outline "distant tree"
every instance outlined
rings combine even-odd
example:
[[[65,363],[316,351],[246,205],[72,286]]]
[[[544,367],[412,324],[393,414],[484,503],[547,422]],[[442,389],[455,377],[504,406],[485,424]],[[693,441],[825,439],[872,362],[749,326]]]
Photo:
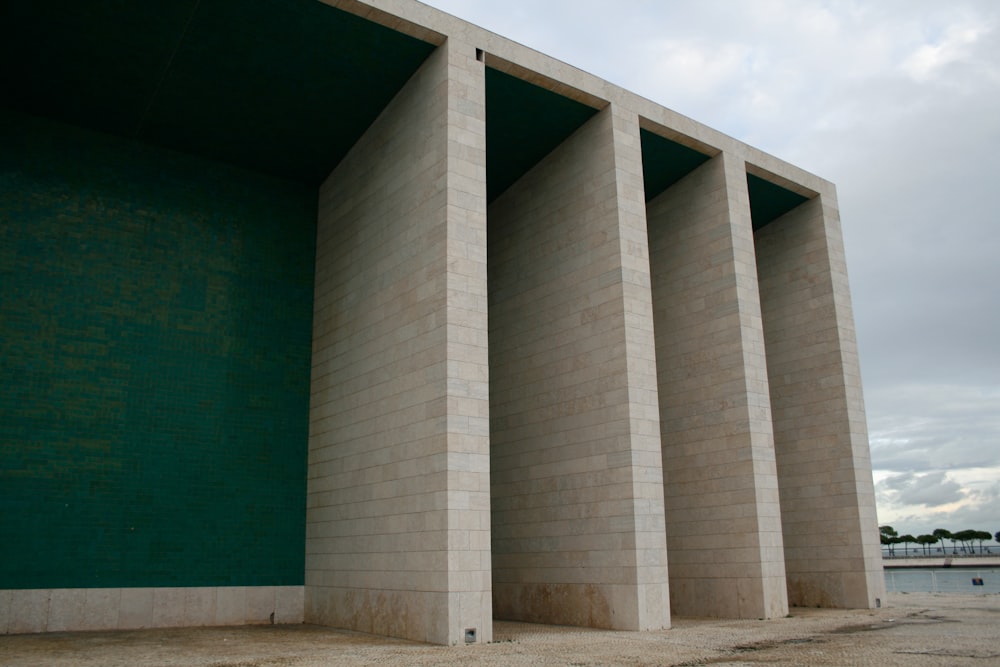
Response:
[[[952,541],[953,548],[955,542],[950,531],[946,529],[940,528],[934,530],[932,534],[940,540],[943,544],[946,539]]]
[[[951,538],[962,543],[963,552],[968,553],[972,553],[973,549],[972,546],[972,542],[976,539],[977,531],[971,529],[967,529],[954,533]]]
[[[917,542],[916,538],[910,534],[905,534],[896,538],[898,542],[904,544],[904,555],[908,554],[908,544]]]
[[[890,557],[894,557],[894,546],[898,541],[898,533],[894,528],[888,525],[879,526],[880,536],[880,543],[888,547],[888,552]]]
[[[994,536],[994,540],[1000,543],[1000,531],[998,531]]]
[[[916,542],[922,545],[924,550],[924,555],[927,556],[929,555],[928,550],[929,546],[938,542],[939,542],[939,538],[934,535],[925,534],[917,536]]]
[[[992,539],[993,536],[987,531],[975,531],[975,538],[979,543],[979,547],[980,555],[984,554],[983,553],[983,542]]]

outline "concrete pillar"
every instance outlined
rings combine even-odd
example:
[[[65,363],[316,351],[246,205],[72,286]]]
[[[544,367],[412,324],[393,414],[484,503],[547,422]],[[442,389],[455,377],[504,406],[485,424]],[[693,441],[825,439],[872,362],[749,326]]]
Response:
[[[496,618],[628,630],[664,628],[669,622],[652,323],[637,117],[607,107],[592,118],[495,201],[489,208],[490,383],[494,610]]]
[[[309,622],[442,644],[465,643],[468,629],[476,629],[475,642],[491,640],[485,188],[485,95],[483,70],[472,47],[452,40],[437,49],[398,94],[321,187],[318,230],[307,516],[305,618]]]
[[[787,615],[780,517],[763,340],[747,186],[742,161],[721,153],[682,179],[647,205],[655,327],[671,602],[673,614],[741,618],[769,618]]]
[[[859,366],[838,211],[832,185],[830,191],[806,202],[756,232],[756,252],[766,347],[790,603],[795,605],[870,608],[885,594]]]

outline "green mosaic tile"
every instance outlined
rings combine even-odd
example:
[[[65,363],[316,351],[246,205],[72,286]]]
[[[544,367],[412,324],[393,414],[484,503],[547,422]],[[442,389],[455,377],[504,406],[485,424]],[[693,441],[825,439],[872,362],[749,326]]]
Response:
[[[0,117],[0,411],[0,588],[251,585],[294,585],[303,583],[305,497],[316,194],[312,188],[189,156],[3,111]]]

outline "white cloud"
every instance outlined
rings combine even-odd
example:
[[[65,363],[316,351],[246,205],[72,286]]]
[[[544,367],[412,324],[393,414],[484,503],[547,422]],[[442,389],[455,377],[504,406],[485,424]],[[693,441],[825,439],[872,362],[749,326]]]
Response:
[[[947,66],[958,62],[970,60],[973,53],[972,46],[991,31],[989,27],[978,24],[963,23],[950,25],[942,39],[936,43],[923,45],[903,61],[901,68],[916,81],[923,82],[940,75]]]
[[[677,94],[694,97],[707,95],[720,87],[734,84],[745,79],[752,66],[752,54],[747,46],[740,44],[708,45],[692,39],[664,40],[645,42],[642,47],[649,70],[648,76],[653,76],[660,86],[667,91],[676,91],[671,97]]]

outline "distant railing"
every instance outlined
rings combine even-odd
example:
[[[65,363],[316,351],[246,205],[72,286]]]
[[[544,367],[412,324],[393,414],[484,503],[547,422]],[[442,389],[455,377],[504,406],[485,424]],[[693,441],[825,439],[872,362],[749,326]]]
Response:
[[[929,547],[926,551],[920,546],[903,547],[902,545],[895,545],[891,554],[887,546],[882,545],[882,556],[886,559],[913,558],[934,558],[938,557],[953,558],[967,558],[987,556],[1000,556],[1000,546],[985,546],[981,549],[945,546],[946,547]]]

